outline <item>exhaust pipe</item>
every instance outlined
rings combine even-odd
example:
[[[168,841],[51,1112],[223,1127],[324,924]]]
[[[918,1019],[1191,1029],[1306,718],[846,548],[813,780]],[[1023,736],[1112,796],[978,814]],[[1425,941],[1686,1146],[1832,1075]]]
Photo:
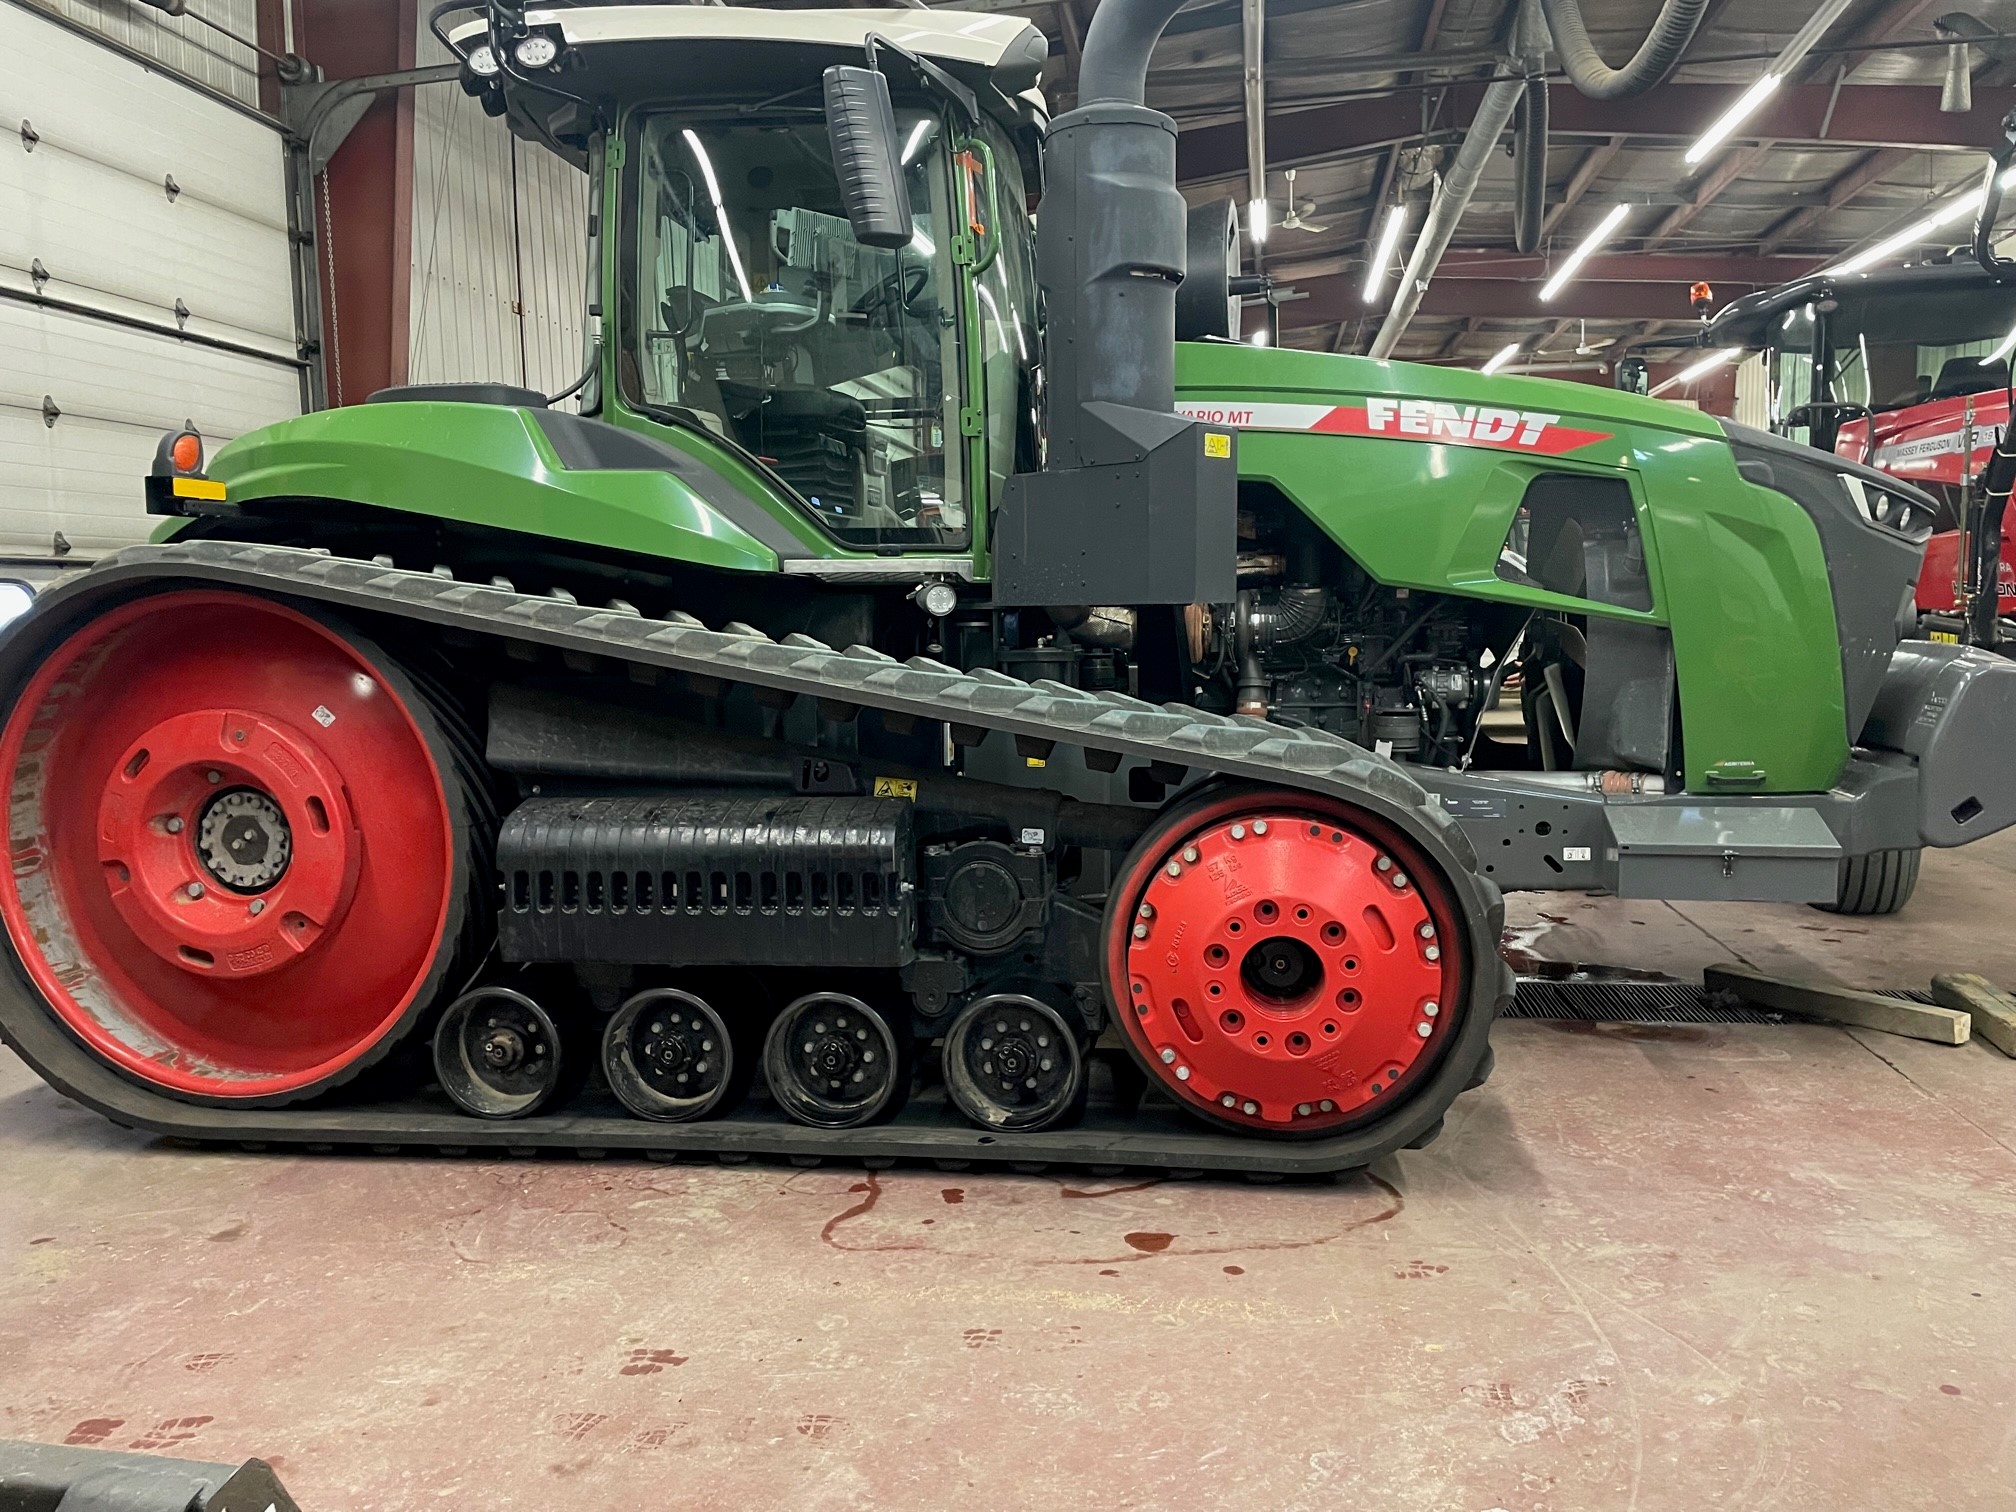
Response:
[[[1051,124],[1045,143],[1045,190],[1037,238],[1038,279],[1046,308],[1045,363],[1048,450],[1042,471],[1010,478],[996,526],[994,596],[999,605],[1106,604],[1129,606],[1231,601],[1235,588],[1237,470],[1233,432],[1199,424],[1175,413],[1176,298],[1186,267],[1186,205],[1175,184],[1176,123],[1143,103],[1153,47],[1184,0],[1104,0],[1095,12],[1082,49],[1078,106]]]

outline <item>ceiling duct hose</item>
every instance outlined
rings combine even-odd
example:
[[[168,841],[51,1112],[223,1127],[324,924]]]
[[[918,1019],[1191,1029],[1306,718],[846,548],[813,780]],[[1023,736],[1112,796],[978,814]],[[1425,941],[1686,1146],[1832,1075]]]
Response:
[[[1528,84],[1522,77],[1500,77],[1487,87],[1476,113],[1437,192],[1412,251],[1385,320],[1370,346],[1371,357],[1389,359],[1418,309],[1429,284],[1476,189],[1485,164],[1493,154]]]
[[[1518,109],[1514,143],[1514,172],[1516,187],[1513,218],[1515,248],[1521,254],[1532,254],[1538,247],[1547,206],[1549,113],[1548,86],[1544,78],[1533,78],[1528,81]]]
[[[1581,0],[1539,0],[1564,70],[1582,95],[1601,100],[1614,100],[1640,95],[1668,77],[1692,39],[1706,11],[1709,0],[1666,0],[1646,37],[1632,57],[1622,68],[1610,68],[1592,43],[1584,23]]]

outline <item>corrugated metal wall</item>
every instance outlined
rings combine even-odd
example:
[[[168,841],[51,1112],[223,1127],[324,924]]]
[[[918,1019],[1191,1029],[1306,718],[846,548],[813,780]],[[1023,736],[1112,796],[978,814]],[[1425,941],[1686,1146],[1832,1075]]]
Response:
[[[476,380],[508,381],[550,393],[573,382],[582,368],[587,202],[586,176],[542,147],[516,139],[456,86],[423,87],[415,93],[409,381],[415,383]],[[422,65],[447,59],[422,24],[417,55]]]
[[[257,54],[191,17],[170,17],[126,0],[24,0],[31,9],[41,9],[136,52],[247,105],[258,106]],[[257,37],[256,0],[201,0],[203,14],[242,38]]]

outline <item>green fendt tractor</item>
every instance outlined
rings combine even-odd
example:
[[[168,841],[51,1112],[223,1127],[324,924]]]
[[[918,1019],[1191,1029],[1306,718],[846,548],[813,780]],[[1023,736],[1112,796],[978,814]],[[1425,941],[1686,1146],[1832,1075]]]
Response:
[[[2016,664],[1953,646],[1901,645],[1931,501],[1882,474],[1673,406],[1602,389],[1240,345],[1228,209],[1188,212],[1174,185],[1175,126],[1141,103],[1147,59],[1177,0],[1103,0],[1084,46],[1079,107],[1050,124],[1032,90],[1045,46],[1024,21],[961,12],[632,7],[487,12],[448,31],[471,92],[590,175],[592,349],[575,410],[507,386],[410,388],[266,428],[205,457],[195,434],[167,437],[147,488],[164,530],[47,595],[0,642],[7,841],[0,1030],[49,1082],[124,1124],[198,1140],[1331,1171],[1425,1142],[1490,1065],[1489,1031],[1514,984],[1498,953],[1504,888],[1894,907],[1921,845],[1959,845],[2016,821]]]

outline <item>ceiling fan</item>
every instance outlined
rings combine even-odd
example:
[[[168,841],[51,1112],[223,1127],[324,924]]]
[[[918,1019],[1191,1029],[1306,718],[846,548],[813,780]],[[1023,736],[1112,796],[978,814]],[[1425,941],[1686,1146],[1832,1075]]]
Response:
[[[1287,169],[1286,174],[1286,196],[1288,208],[1279,225],[1281,229],[1299,230],[1311,233],[1320,233],[1327,230],[1327,226],[1310,223],[1305,217],[1316,212],[1316,203],[1312,200],[1297,201],[1295,194],[1296,169]]]

